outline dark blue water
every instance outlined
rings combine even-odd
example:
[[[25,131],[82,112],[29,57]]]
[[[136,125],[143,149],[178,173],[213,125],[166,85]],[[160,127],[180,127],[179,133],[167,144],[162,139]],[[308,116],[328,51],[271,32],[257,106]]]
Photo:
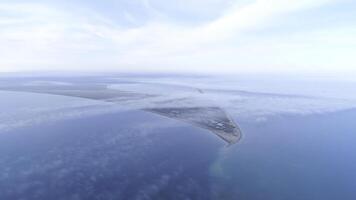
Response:
[[[186,198],[201,199],[208,199],[210,187],[209,178],[209,165],[215,160],[217,149],[221,144],[215,137],[199,129],[163,118],[139,111],[132,111],[59,122],[54,124],[29,127],[6,132],[0,135],[0,199],[120,199],[182,199]]]
[[[338,199],[349,200],[356,199],[356,156],[355,152],[356,110],[342,112],[303,116],[276,116],[264,122],[257,122],[236,118],[244,134],[243,140],[239,144],[226,148],[220,139],[207,131],[189,125],[141,111],[130,111],[99,115],[24,127],[1,132],[0,137],[0,199],[34,199],[38,200],[47,199],[217,199],[255,199],[330,200]]]
[[[247,121],[240,120],[240,124],[245,134],[244,140],[240,144],[233,146],[227,153],[227,158],[222,161],[224,172],[228,177],[224,179],[223,184],[219,188],[223,195],[227,195],[228,199],[291,199],[295,200],[336,199],[356,199],[356,149],[355,145],[356,137],[356,110],[342,112],[307,116],[280,116],[258,124]]]

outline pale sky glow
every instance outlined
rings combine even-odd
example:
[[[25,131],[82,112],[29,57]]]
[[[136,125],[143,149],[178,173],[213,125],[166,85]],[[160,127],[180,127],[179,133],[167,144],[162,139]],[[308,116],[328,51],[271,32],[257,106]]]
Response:
[[[0,71],[61,70],[93,71],[100,70],[134,71],[231,72],[300,71],[336,71],[347,72],[356,70],[356,14],[355,16],[356,4],[353,0],[196,0],[169,1],[165,0],[137,0],[125,1],[121,0],[93,1],[77,0],[79,1],[39,0],[28,1],[22,0],[0,0]]]

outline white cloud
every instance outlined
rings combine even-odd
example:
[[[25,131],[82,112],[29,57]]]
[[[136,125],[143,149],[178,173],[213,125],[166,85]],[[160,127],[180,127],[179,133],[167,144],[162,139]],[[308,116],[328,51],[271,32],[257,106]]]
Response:
[[[281,114],[306,115],[320,113],[334,112],[356,108],[356,99],[354,83],[334,81],[309,81],[301,80],[297,81],[285,80],[274,77],[263,79],[243,81],[241,77],[235,78],[227,77],[191,78],[187,77],[165,78],[153,77],[155,78],[133,78],[127,79],[136,83],[126,84],[124,79],[120,79],[117,84],[108,85],[107,88],[130,92],[131,96],[124,96],[111,100],[112,103],[54,95],[14,92],[1,92],[2,99],[0,107],[0,133],[17,128],[57,122],[63,120],[68,120],[109,113],[160,107],[187,107],[218,106],[225,110],[234,117],[252,119],[259,121],[266,121],[269,117]],[[47,81],[30,81],[25,85],[58,84],[71,84],[67,82]],[[142,124],[149,131],[149,124]]]
[[[73,10],[61,10],[54,7],[37,4],[0,4],[0,10],[10,13],[12,17],[0,15],[0,25],[2,30],[0,34],[1,54],[0,71],[6,71],[10,69],[45,69],[66,70],[71,69],[86,70],[91,67],[98,70],[107,69],[128,70],[128,66],[138,70],[144,70],[148,68],[166,70],[182,68],[181,70],[235,71],[246,70],[241,66],[248,66],[256,70],[263,70],[262,64],[272,70],[301,65],[304,57],[304,68],[320,65],[321,69],[326,62],[322,57],[309,58],[308,53],[322,49],[321,43],[326,40],[340,44],[340,38],[337,34],[313,39],[312,43],[318,43],[309,49],[305,40],[295,49],[296,41],[288,39],[263,38],[255,37],[253,42],[247,44],[243,42],[251,39],[245,32],[252,31],[258,31],[273,23],[273,19],[287,16],[294,12],[310,9],[336,1],[332,0],[275,0],[271,1],[263,0],[258,0],[241,4],[237,2],[221,16],[209,22],[192,26],[179,25],[160,19],[164,18],[164,14],[152,6],[150,1],[142,0],[143,4],[149,12],[153,12],[158,18],[139,27],[123,27],[116,24],[114,20],[104,18],[98,13],[77,13]],[[335,68],[338,61],[355,61],[347,54],[355,48],[343,49],[338,53],[329,47],[327,54],[336,54],[330,68]],[[123,16],[133,24],[136,19],[127,12]],[[354,36],[350,34],[340,34],[350,41],[356,41]],[[303,29],[301,37],[314,33]],[[283,47],[282,58],[278,57],[282,51],[278,50]],[[267,40],[274,39],[272,44]],[[217,65],[222,65],[218,70]]]

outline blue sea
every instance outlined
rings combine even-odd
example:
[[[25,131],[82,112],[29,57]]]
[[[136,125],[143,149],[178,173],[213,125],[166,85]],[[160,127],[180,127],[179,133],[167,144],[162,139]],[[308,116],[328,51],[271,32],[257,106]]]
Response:
[[[243,134],[242,140],[233,145],[227,145],[218,137],[209,131],[184,122],[157,115],[140,109],[128,109],[115,105],[77,98],[46,94],[2,91],[0,102],[0,200],[7,200],[58,200],[67,200],[168,199],[197,199],[286,200],[333,200],[337,199],[350,200],[356,199],[356,156],[355,152],[356,130],[356,110],[346,104],[344,99],[339,103],[328,104],[315,108],[319,102],[314,98],[244,93],[230,103],[225,109],[239,126]],[[336,101],[322,98],[321,103]],[[243,113],[235,111],[245,106]],[[261,108],[273,106],[281,109]],[[294,108],[302,107],[297,112]]]

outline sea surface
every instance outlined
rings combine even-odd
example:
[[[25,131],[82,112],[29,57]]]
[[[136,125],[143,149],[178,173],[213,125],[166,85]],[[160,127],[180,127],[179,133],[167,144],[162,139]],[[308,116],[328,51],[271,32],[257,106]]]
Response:
[[[222,199],[263,200],[267,199],[280,200],[288,199],[295,200],[332,200],[336,199],[351,200],[356,199],[356,156],[355,152],[356,130],[356,111],[353,107],[353,97],[349,94],[329,97],[334,92],[323,92],[328,95],[302,96],[312,94],[299,94],[292,95],[290,90],[281,96],[274,94],[257,93],[262,91],[251,89],[250,93],[239,93],[237,100],[231,97],[229,86],[229,94],[220,101],[227,104],[224,108],[239,126],[244,135],[239,143],[230,146],[208,130],[139,109],[130,109],[117,105],[78,98],[25,92],[0,91],[0,200],[10,200],[17,199],[39,200],[58,199],[75,200],[106,199]],[[239,108],[245,108],[242,112],[238,112]],[[223,101],[230,98],[229,104]],[[164,80],[172,82],[172,78]]]

